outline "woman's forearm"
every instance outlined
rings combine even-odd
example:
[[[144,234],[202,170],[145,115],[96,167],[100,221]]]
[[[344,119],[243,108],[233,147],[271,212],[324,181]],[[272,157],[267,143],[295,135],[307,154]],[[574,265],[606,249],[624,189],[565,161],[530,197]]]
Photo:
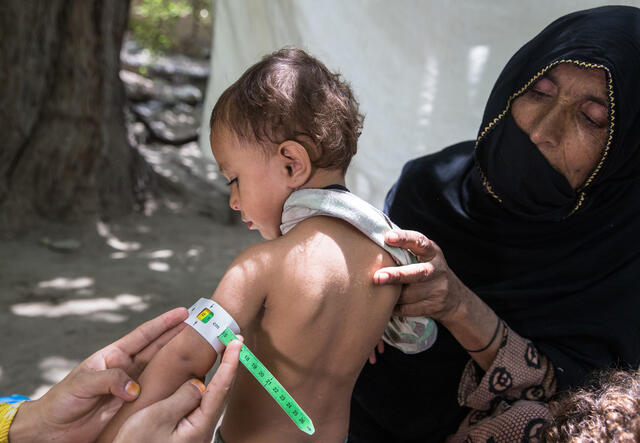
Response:
[[[440,319],[441,324],[448,329],[454,337],[484,371],[491,366],[499,350],[503,325],[501,320],[493,310],[468,288],[460,282],[460,301],[453,312]]]

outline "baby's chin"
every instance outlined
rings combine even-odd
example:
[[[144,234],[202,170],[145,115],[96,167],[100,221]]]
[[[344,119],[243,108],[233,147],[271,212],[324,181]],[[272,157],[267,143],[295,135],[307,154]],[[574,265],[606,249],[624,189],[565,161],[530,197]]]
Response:
[[[273,240],[282,236],[281,234],[277,235],[265,235],[261,234],[261,237],[265,240]]]
[[[281,236],[282,236],[282,234],[278,225],[278,227],[274,229],[270,229],[258,228],[258,230],[262,238],[266,240],[273,240]]]

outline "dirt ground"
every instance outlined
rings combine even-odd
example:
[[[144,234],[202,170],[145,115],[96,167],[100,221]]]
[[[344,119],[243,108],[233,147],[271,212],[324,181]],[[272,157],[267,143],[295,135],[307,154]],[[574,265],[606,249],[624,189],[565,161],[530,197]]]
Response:
[[[138,213],[111,220],[96,220],[78,225],[48,224],[18,236],[0,238],[0,396],[17,393],[37,398],[62,378],[77,364],[96,350],[110,343],[143,322],[173,307],[190,305],[199,298],[211,295],[224,271],[239,251],[260,240],[256,233],[248,231],[242,223],[230,223],[225,210],[225,197],[214,189],[215,174],[199,175],[189,174],[191,184],[182,189],[198,187],[199,195],[194,199],[185,198],[157,202],[157,208],[148,215]],[[176,151],[175,147],[155,147],[146,153],[166,175],[185,181],[185,165],[206,164],[193,150]]]

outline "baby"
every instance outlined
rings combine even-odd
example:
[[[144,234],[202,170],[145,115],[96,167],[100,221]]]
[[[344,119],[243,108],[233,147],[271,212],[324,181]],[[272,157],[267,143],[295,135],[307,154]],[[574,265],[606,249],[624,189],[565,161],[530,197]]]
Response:
[[[412,262],[408,252],[384,245],[384,232],[393,226],[381,212],[349,193],[345,186],[345,172],[356,150],[363,119],[350,87],[317,60],[300,49],[285,48],[261,59],[222,94],[213,110],[210,123],[212,152],[230,187],[230,206],[241,213],[243,222],[269,240],[246,249],[232,262],[211,298],[238,322],[246,343],[310,417],[317,431],[312,436],[303,434],[247,370],[240,369],[216,442],[344,442],[347,436],[351,392],[360,371],[387,326],[401,287],[373,285],[372,274],[379,268]],[[159,352],[140,377],[141,394],[138,400],[123,407],[100,439],[110,442],[125,419],[135,411],[170,394],[187,379],[203,377],[213,365],[218,354],[193,328],[186,328]],[[396,320],[386,333],[387,340],[409,352],[422,351],[434,341],[435,330],[430,320],[411,322]]]
[[[541,431],[543,440],[550,443],[563,442],[599,442],[610,441],[630,443],[640,442],[640,369],[617,369],[611,368],[593,374],[591,381],[580,388],[557,396],[548,404],[553,418]]]

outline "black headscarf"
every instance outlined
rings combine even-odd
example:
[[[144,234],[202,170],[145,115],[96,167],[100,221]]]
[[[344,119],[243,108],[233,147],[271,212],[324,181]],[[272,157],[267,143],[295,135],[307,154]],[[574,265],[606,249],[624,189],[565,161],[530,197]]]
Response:
[[[458,144],[442,151],[407,163],[387,198],[387,211],[398,226],[423,232],[440,246],[451,269],[516,332],[532,341],[554,364],[560,389],[581,383],[589,371],[614,364],[637,367],[640,362],[640,181],[640,10],[632,7],[599,7],[574,13],[556,20],[515,54],[499,76],[488,101],[477,140]],[[454,431],[463,412],[456,406],[456,394],[462,368],[469,357],[442,326],[436,347],[412,357],[388,348],[375,366],[366,365],[354,392],[352,428],[357,431],[364,423],[378,433],[396,441],[435,441]],[[564,177],[553,169],[511,117],[510,103],[546,72],[561,63],[605,70],[609,97],[609,123],[607,142],[597,166],[581,187],[574,191]]]

